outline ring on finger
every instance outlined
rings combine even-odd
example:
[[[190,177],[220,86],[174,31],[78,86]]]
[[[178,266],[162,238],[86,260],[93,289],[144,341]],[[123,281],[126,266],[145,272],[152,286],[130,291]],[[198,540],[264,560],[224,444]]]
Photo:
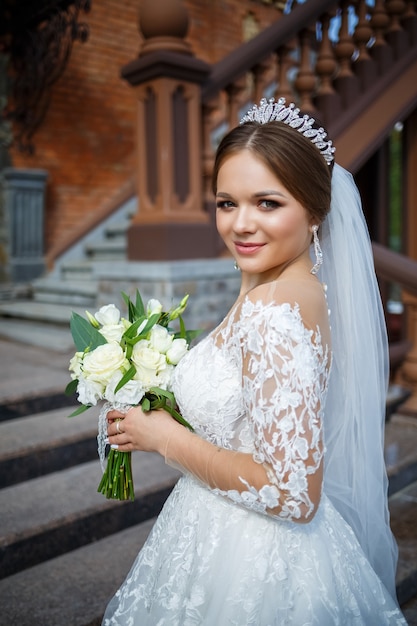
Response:
[[[117,421],[116,424],[116,428],[117,434],[122,434],[123,431],[120,430],[120,421]]]

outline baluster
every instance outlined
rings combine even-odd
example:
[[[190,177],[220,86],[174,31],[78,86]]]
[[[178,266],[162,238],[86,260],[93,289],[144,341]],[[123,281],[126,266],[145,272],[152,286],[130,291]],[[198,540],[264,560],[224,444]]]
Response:
[[[294,85],[297,91],[300,95],[300,109],[304,112],[316,114],[316,109],[312,100],[316,85],[316,76],[312,70],[310,58],[312,52],[312,48],[311,44],[312,40],[312,33],[311,29],[303,29],[299,35],[300,47],[300,65],[297,77],[294,82]]]
[[[202,110],[203,140],[202,163],[203,186],[203,190],[205,201],[205,206],[213,202],[213,197],[211,183],[214,161],[214,150],[212,145],[211,136],[213,129],[213,113],[219,109],[219,96],[203,104]]]
[[[389,17],[386,10],[385,1],[383,0],[375,0],[375,4],[372,11],[371,24],[375,40],[370,50],[372,58],[375,60],[378,70],[378,74],[381,74],[389,68],[393,61],[392,50],[385,39],[384,35],[389,23]]]
[[[252,100],[256,103],[258,103],[264,95],[264,92],[266,87],[270,81],[271,65],[271,58],[269,58],[258,64],[252,69],[253,81],[253,96]]]
[[[372,29],[367,18],[369,14],[368,8],[365,0],[356,0],[358,21],[353,36],[355,42],[357,46],[357,56],[354,62],[354,70],[359,79],[361,91],[364,91],[373,83],[376,77],[376,66],[369,53],[367,45],[372,36]]]
[[[339,40],[335,47],[335,53],[339,63],[339,71],[335,83],[336,90],[340,95],[343,109],[346,109],[356,98],[358,91],[358,82],[351,69],[352,58],[355,48],[352,37],[349,33],[349,0],[342,1],[341,16],[341,23],[339,33]]]
[[[335,74],[337,66],[333,48],[329,36],[329,30],[330,20],[332,16],[329,12],[320,18],[322,34],[315,70],[319,80],[316,100],[317,106],[320,112],[323,124],[327,125],[337,118],[340,111],[340,99],[333,86],[333,78]]]
[[[409,37],[409,45],[412,46],[417,43],[417,14],[415,8],[416,0],[407,0],[407,5],[406,10],[403,17],[403,24],[405,29],[408,33]]]
[[[277,75],[277,86],[274,95],[277,100],[281,97],[285,98],[287,103],[295,101],[295,97],[288,75],[289,72],[297,63],[291,55],[295,48],[295,41],[289,43],[278,48],[276,53],[277,57],[277,66],[278,70]]]
[[[390,24],[386,34],[386,38],[390,46],[392,47],[394,59],[398,59],[408,49],[408,38],[405,33],[400,21],[401,17],[404,15],[406,8],[406,3],[402,0],[386,0],[386,5],[388,14],[390,17]]]
[[[227,96],[227,120],[230,128],[236,126],[239,121],[239,111],[241,104],[241,94],[246,91],[247,86],[246,77],[245,75],[230,85],[225,89]]]

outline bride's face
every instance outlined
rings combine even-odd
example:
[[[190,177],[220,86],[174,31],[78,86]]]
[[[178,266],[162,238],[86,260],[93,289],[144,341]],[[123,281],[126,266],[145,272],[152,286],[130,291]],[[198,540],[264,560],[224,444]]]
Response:
[[[283,270],[290,264],[309,261],[309,251],[312,221],[304,207],[294,198],[266,165],[249,150],[244,150],[226,158],[219,170],[217,181],[216,203],[217,207],[216,219],[218,231],[243,273],[250,274],[258,284],[272,280],[280,275]]]

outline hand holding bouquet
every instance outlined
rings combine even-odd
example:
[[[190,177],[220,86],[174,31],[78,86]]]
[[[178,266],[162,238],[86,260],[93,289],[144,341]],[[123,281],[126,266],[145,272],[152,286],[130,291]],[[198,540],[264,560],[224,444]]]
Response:
[[[112,408],[126,411],[132,406],[140,404],[145,412],[162,408],[184,426],[191,427],[182,417],[177,410],[175,398],[171,390],[172,375],[175,367],[189,349],[189,344],[201,331],[187,331],[182,318],[189,296],[184,297],[178,306],[164,312],[159,300],[149,300],[146,310],[138,290],[134,304],[125,293],[121,293],[128,309],[128,319],[122,318],[120,312],[114,304],[103,306],[94,316],[86,311],[87,319],[75,313],[72,314],[70,326],[73,339],[77,350],[70,362],[71,381],[66,388],[67,395],[76,392],[81,405],[70,417],[77,415],[103,400],[107,401],[100,414],[98,440],[100,461],[104,461],[107,432],[107,412]],[[134,491],[131,468],[131,453],[110,449],[108,460],[98,491],[110,498],[123,500],[134,499]],[[179,328],[176,332],[171,325],[177,319],[179,323]]]

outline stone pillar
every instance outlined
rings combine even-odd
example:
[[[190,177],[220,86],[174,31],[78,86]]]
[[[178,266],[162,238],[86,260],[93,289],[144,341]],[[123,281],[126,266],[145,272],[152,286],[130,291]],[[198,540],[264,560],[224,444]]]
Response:
[[[23,170],[11,168],[7,168],[2,171],[1,182],[2,192],[0,200],[0,254],[2,262],[2,271],[0,280],[4,282],[22,282],[29,281],[42,275],[45,270],[44,247],[44,209],[47,172],[42,170]]]
[[[170,260],[213,256],[215,239],[208,215],[203,209],[202,174],[202,132],[200,85],[208,76],[209,66],[192,55],[191,50],[185,39],[188,28],[188,15],[179,0],[142,0],[140,7],[140,27],[145,40],[139,57],[122,68],[122,76],[134,87],[137,99],[137,168],[138,210],[128,231],[128,260]]]

